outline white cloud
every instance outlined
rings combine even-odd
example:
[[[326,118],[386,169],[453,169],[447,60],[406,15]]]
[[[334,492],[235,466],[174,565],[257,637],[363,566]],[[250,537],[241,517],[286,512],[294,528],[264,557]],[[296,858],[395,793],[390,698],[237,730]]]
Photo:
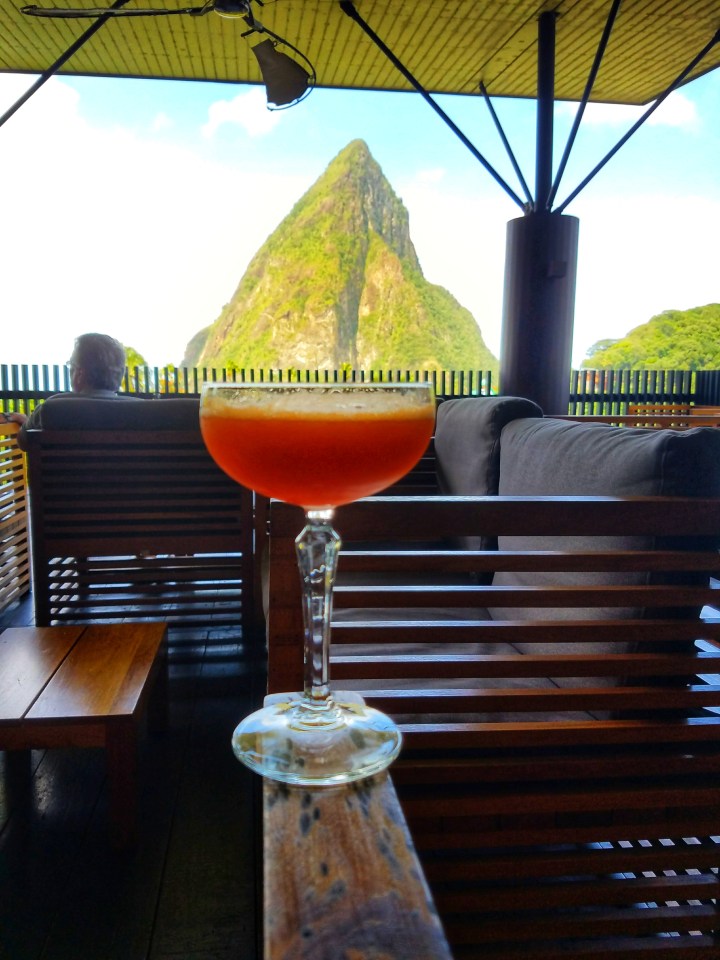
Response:
[[[668,309],[682,310],[720,300],[720,285],[718,281],[716,243],[716,225],[720,218],[720,200],[696,196],[639,195],[635,197],[584,199],[577,200],[577,214],[580,219],[579,261],[575,319],[574,359],[580,362],[590,346],[599,339],[623,337],[632,329]]]
[[[54,77],[1,128],[0,171],[5,188],[2,202],[0,316],[14,335],[4,339],[0,363],[64,363],[76,334],[92,329],[106,331],[138,349],[151,363],[178,362],[190,337],[214,320],[235,289],[250,258],[311,183],[312,176],[253,174],[253,190],[240,190],[241,158],[223,163],[206,159],[190,147],[120,128],[94,130],[82,117],[78,92]],[[599,338],[619,337],[663,310],[719,301],[714,230],[720,219],[720,197],[682,196],[679,184],[675,195],[617,196],[590,191],[574,201],[572,211],[581,219],[575,338],[575,361]],[[497,353],[500,344],[506,223],[519,215],[518,207],[481,177],[477,189],[460,186],[456,178],[408,172],[407,179],[393,184],[409,210],[411,235],[427,278],[446,287],[476,317],[489,347]],[[0,73],[0,113],[28,88],[33,79]],[[250,141],[241,157],[245,168],[259,148]],[[262,113],[276,119],[261,103]]]
[[[673,92],[651,116],[648,121],[651,125],[662,125],[685,129],[695,129],[699,123],[699,115],[695,102],[678,92]]]
[[[160,132],[174,128],[174,121],[166,113],[161,111],[154,117],[151,128],[154,132]]]
[[[4,139],[3,150],[9,138],[20,135],[38,140],[43,140],[60,133],[65,122],[72,124],[71,135],[78,121],[77,114],[79,94],[71,87],[51,78],[38,88],[30,97],[6,122],[0,129]],[[37,78],[33,76],[13,74],[0,74],[0,113],[3,113],[13,105],[30,89]]]
[[[688,129],[695,129],[700,122],[696,104],[681,92],[675,91],[652,113],[646,122],[651,125]],[[589,103],[583,114],[582,123],[591,126],[608,126],[629,127],[639,119],[650,105],[640,107],[632,105]],[[578,105],[564,102],[558,105],[559,114],[574,117]]]
[[[280,114],[276,111],[268,110],[266,94],[263,87],[256,87],[246,93],[241,94],[230,100],[216,101],[210,105],[208,112],[208,121],[202,128],[202,135],[206,138],[212,138],[219,128],[225,124],[241,126],[252,137],[261,136],[271,131],[280,121]]]
[[[419,171],[417,175],[417,180],[422,183],[438,183],[444,179],[447,173],[446,169],[442,168],[434,168]]]
[[[454,190],[451,185],[416,178],[411,182],[399,185],[398,191],[408,209],[410,220],[410,234],[427,280],[447,288],[459,302],[471,312],[477,321],[487,346],[498,356],[500,346],[503,292],[506,224],[520,213],[515,204],[498,192],[479,191],[473,195]]]
[[[62,363],[68,358],[75,335],[88,330],[107,332],[134,347],[152,363],[179,362],[189,338],[214,320],[233,292],[249,260],[309,184],[296,176],[263,175],[252,192],[230,189],[238,181],[239,166],[205,160],[184,146],[142,138],[128,129],[93,129],[79,116],[79,95],[60,80],[53,79],[2,128],[3,224],[0,241],[3,282],[0,286],[0,315],[17,335],[4,345],[0,362]],[[11,103],[16,91],[9,92],[8,76],[0,76],[0,91]]]

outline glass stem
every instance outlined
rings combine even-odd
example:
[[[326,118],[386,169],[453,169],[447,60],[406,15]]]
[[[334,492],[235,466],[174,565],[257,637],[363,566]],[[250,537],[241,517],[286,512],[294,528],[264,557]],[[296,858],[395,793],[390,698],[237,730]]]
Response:
[[[333,509],[321,510],[308,510],[306,515],[307,523],[295,541],[300,575],[303,587],[303,614],[305,635],[304,652],[304,696],[319,705],[328,703],[330,694],[329,679],[329,654],[333,588],[336,574],[338,553],[341,545],[340,537],[332,525]]]

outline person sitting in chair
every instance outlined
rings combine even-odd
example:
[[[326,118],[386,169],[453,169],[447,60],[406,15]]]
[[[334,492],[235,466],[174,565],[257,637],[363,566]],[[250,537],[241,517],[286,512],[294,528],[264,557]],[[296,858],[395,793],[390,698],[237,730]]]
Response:
[[[76,338],[73,353],[69,363],[72,393],[55,394],[47,399],[45,403],[52,402],[55,398],[72,396],[101,399],[130,399],[126,396],[118,393],[125,373],[126,363],[125,349],[119,341],[108,335],[97,333],[85,333]],[[29,416],[18,412],[9,414],[7,419],[20,423],[22,427],[18,435],[18,444],[24,448],[26,430],[42,428],[42,412],[44,404],[39,404]]]

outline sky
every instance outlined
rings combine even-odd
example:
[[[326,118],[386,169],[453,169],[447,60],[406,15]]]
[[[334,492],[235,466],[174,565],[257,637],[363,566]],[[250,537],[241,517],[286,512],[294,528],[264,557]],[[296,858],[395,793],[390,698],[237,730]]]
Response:
[[[237,286],[252,256],[341,149],[354,139],[363,138],[410,214],[410,233],[426,278],[447,288],[473,314],[490,349],[497,355],[500,347],[506,224],[523,213],[419,95],[314,90],[301,104],[284,111],[267,111],[264,88],[245,85],[62,77],[49,80],[0,130],[0,236],[2,345],[0,363],[65,363],[77,334],[94,330],[111,334],[138,351],[151,365],[180,364],[190,337],[215,320]],[[720,69],[677,90],[564,211],[580,220],[573,362],[577,366],[596,340],[620,337],[664,310],[689,308],[720,301],[718,225],[720,217]],[[613,146],[643,111],[637,107],[589,106],[557,196],[560,203]],[[442,97],[437,102],[514,189],[520,189],[483,100],[476,97]],[[530,101],[497,100],[492,101],[531,189],[534,182],[535,107]],[[559,102],[555,112],[555,164],[561,156],[577,105]],[[27,89],[34,77],[0,74],[0,114]]]

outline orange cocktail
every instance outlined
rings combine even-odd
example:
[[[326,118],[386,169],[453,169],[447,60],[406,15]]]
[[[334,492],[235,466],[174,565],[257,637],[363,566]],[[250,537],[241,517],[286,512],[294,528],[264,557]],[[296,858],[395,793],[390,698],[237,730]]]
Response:
[[[204,440],[215,461],[239,483],[264,495],[314,509],[344,504],[384,489],[408,472],[425,451],[434,427],[434,408],[416,401],[412,391],[384,392],[369,387],[366,391],[310,385],[299,391],[277,385],[276,390],[248,385],[216,397],[203,406],[201,421]]]
[[[202,435],[213,458],[236,481],[268,497],[303,506],[307,522],[295,541],[299,572],[302,582],[304,687],[302,695],[291,692],[242,719],[232,736],[233,751],[239,760],[263,776],[297,785],[320,786],[344,783],[371,776],[386,768],[398,754],[403,737],[394,720],[350,694],[333,696],[329,680],[331,609],[340,539],[332,524],[335,507],[383,490],[406,474],[423,455],[434,428],[435,401],[430,384],[262,384],[205,384],[201,400]]]

